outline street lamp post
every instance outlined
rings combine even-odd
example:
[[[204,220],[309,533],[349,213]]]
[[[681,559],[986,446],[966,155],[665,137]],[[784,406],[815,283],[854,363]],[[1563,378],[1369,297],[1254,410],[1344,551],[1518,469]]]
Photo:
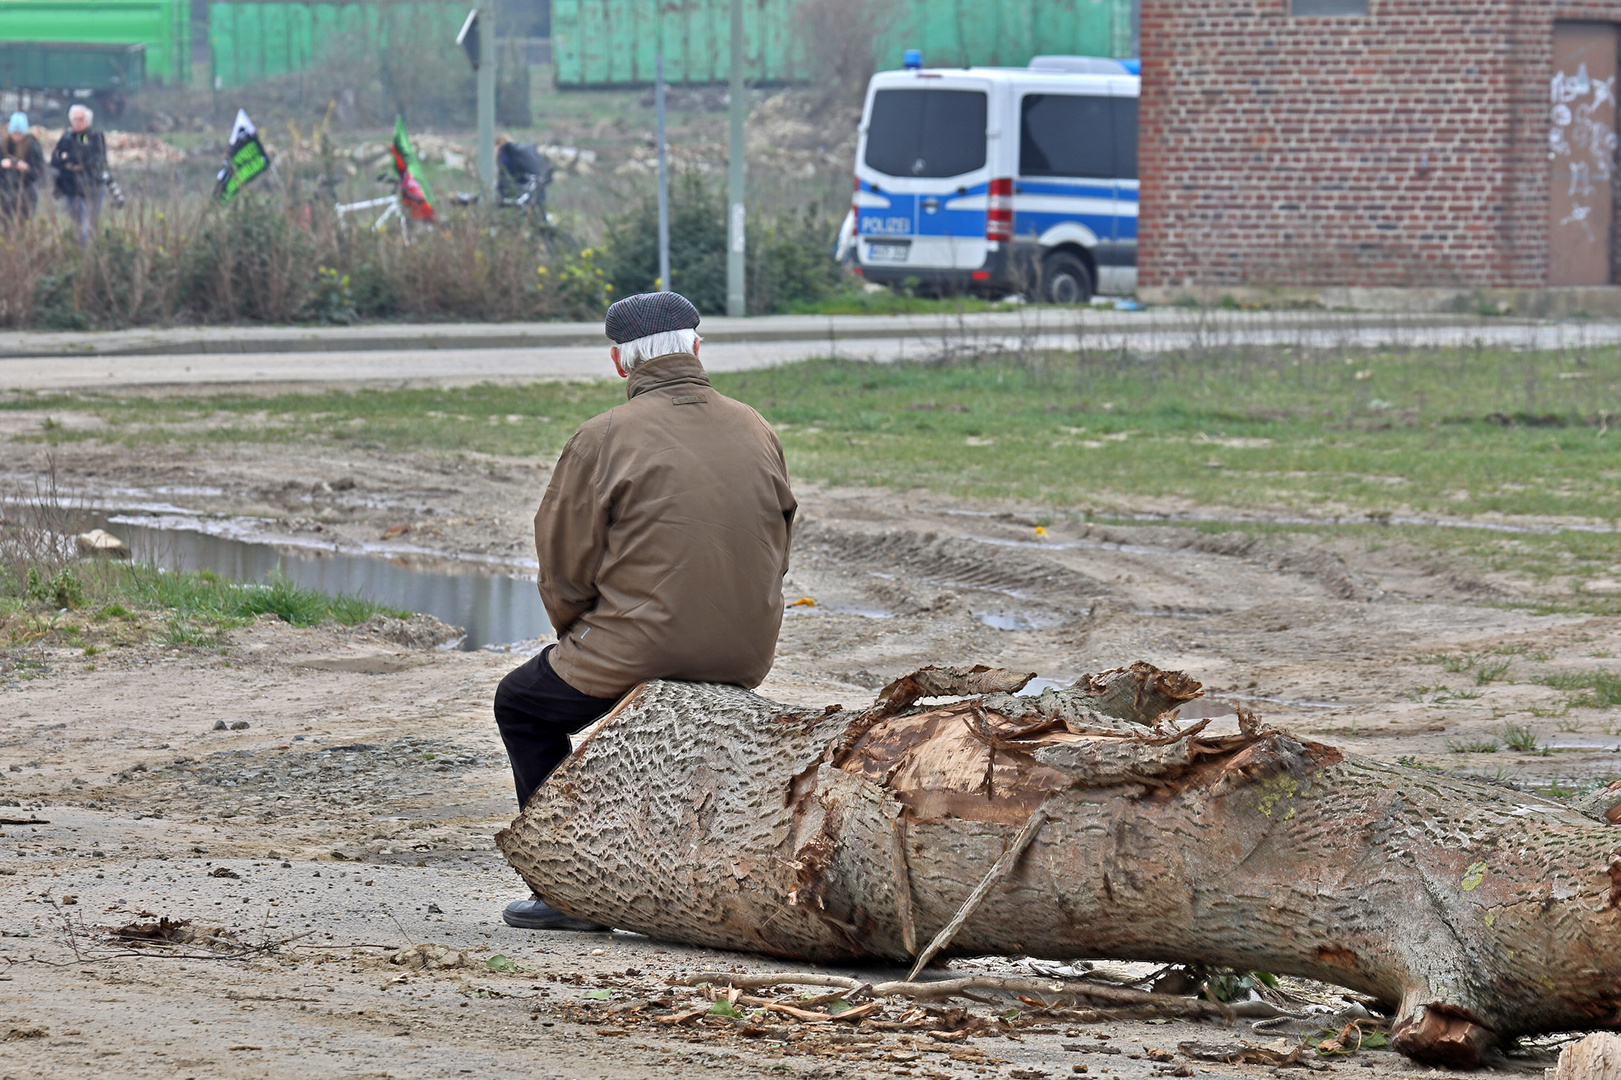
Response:
[[[744,124],[746,113],[744,26],[742,0],[731,0],[730,82],[728,200],[727,316],[740,317],[746,313],[744,272],[745,268],[745,207]]]

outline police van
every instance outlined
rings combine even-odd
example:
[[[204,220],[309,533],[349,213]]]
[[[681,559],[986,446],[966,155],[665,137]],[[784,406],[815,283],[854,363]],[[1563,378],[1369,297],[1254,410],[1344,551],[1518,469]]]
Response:
[[[923,69],[909,50],[907,70],[877,73],[869,85],[860,128],[852,209],[855,268],[871,282],[914,285],[930,292],[1022,293],[1056,303],[1083,303],[1095,293],[1130,294],[1136,282],[1138,76],[1133,62],[1087,57],[1037,57],[1028,68]]]

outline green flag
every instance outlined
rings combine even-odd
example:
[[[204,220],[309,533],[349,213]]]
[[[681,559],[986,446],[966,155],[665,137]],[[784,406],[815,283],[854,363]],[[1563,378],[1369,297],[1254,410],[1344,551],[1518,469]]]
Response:
[[[226,165],[218,172],[215,193],[221,202],[229,202],[239,190],[268,169],[271,163],[260,142],[254,125],[244,110],[239,108],[226,155]]]

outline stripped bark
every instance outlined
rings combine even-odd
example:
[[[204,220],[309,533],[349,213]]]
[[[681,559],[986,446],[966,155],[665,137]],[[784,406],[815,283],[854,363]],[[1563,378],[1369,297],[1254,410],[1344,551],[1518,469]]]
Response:
[[[982,669],[928,669],[888,687],[871,710],[793,711],[734,687],[654,682],[636,689],[498,837],[499,846],[535,891],[567,913],[666,939],[813,961],[910,960],[918,938],[944,928],[1039,807],[1046,819],[1027,850],[951,940],[947,955],[1020,954],[1064,960],[1086,957],[1230,966],[1317,978],[1375,996],[1394,1012],[1393,1045],[1414,1058],[1455,1066],[1476,1066],[1505,1039],[1552,1031],[1621,1027],[1621,832],[1554,801],[1425,771],[1359,759],[1242,718],[1240,733],[1218,737],[1176,723],[1170,711],[1201,692],[1188,677],[1138,664],[1027,698],[1008,695],[1023,679]],[[914,705],[919,696],[983,695],[933,708]]]

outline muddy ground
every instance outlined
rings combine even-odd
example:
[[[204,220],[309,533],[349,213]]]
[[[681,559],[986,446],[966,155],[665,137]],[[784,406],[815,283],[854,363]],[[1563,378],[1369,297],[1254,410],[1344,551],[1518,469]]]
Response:
[[[630,935],[535,934],[504,927],[499,908],[523,892],[491,841],[515,808],[488,705],[496,682],[534,643],[507,652],[434,650],[389,624],[299,631],[268,617],[213,648],[118,644],[92,657],[57,644],[17,644],[0,663],[0,1077],[560,1076],[853,1076],[1266,1075],[1267,1067],[1189,1061],[1178,1043],[1275,1042],[1275,1034],[1188,1024],[1022,1017],[1023,1026],[962,1039],[717,1019],[680,1027],[649,1020],[703,1004],[668,979],[712,967],[769,970],[772,962],[675,946]],[[884,682],[926,663],[988,662],[1058,680],[1140,659],[1190,672],[1212,691],[1195,715],[1220,715],[1242,701],[1288,729],[1382,759],[1403,758],[1525,784],[1577,785],[1621,774],[1620,710],[1560,709],[1565,695],[1531,680],[1550,671],[1617,667],[1621,619],[1526,613],[1506,606],[1526,583],[1471,574],[1435,555],[1316,535],[1262,541],[1177,528],[1086,525],[1039,507],[971,504],[934,496],[806,488],[788,593],[817,601],[790,610],[766,695],[796,704],[862,703]],[[544,463],[484,458],[454,460],[320,446],[221,446],[165,452],[86,442],[56,448],[59,482],[109,508],[175,507],[283,543],[386,552],[401,560],[531,561],[530,520],[549,473]],[[215,943],[140,948],[108,944],[107,929],[167,917],[215,935]],[[1529,725],[1552,754],[1461,753],[1452,748],[1500,733],[1505,720]],[[1427,1073],[1383,1051],[1333,1061],[1353,1076]],[[392,965],[389,954],[420,941],[450,946],[446,967]],[[1487,655],[1508,663],[1491,681],[1435,664],[1436,655]],[[0,470],[15,477],[40,466],[39,445],[0,441]],[[1030,961],[953,961],[957,970],[1031,970]],[[1552,1061],[1534,1051],[1503,1068],[1534,1073]],[[518,969],[491,970],[498,953]]]

